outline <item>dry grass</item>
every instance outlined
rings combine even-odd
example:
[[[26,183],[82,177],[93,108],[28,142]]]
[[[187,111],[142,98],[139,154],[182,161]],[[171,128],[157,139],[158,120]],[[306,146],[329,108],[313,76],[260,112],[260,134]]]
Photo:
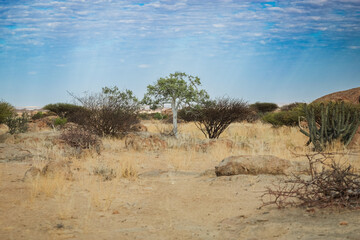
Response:
[[[51,214],[58,220],[65,222],[76,222],[75,230],[86,234],[96,230],[92,229],[102,215],[117,217],[131,216],[127,221],[132,219],[133,210],[144,214],[151,213],[149,209],[140,209],[136,204],[150,201],[149,196],[155,197],[158,192],[162,193],[163,198],[158,199],[158,209],[154,210],[158,215],[168,211],[164,217],[171,227],[177,223],[171,214],[175,212],[179,215],[181,210],[173,201],[186,207],[187,202],[182,202],[182,194],[189,194],[192,190],[191,186],[184,185],[183,189],[176,188],[177,178],[166,179],[166,177],[153,179],[144,178],[139,175],[149,172],[164,171],[183,171],[200,173],[213,168],[223,159],[232,155],[274,155],[281,158],[302,161],[307,157],[294,158],[298,155],[304,155],[311,152],[311,147],[305,146],[307,139],[296,127],[273,128],[269,125],[258,123],[253,124],[245,123],[236,123],[231,125],[216,143],[203,150],[198,148],[198,144],[209,143],[193,123],[179,124],[179,138],[164,137],[169,147],[165,149],[150,151],[137,151],[125,148],[124,139],[102,138],[103,148],[100,155],[92,150],[87,150],[78,155],[74,155],[69,147],[58,144],[50,138],[43,132],[38,136],[32,133],[23,135],[22,140],[17,139],[34,155],[32,165],[41,169],[50,161],[64,161],[71,162],[72,180],[67,180],[65,176],[59,174],[51,177],[41,176],[26,182],[26,192],[28,199],[25,204],[31,210],[41,209],[45,206],[52,210]],[[326,151],[342,151],[346,154],[335,156],[338,161],[351,163],[355,170],[360,171],[360,159],[341,147],[337,142]],[[150,132],[155,133],[170,131],[172,126],[155,121],[148,121],[144,123]],[[237,183],[225,182],[215,182],[212,191],[221,191],[222,187]],[[7,177],[7,165],[2,165],[0,170],[0,186],[3,185],[3,179]],[[249,181],[248,189],[259,180],[254,178],[244,178],[244,181]],[[234,143],[232,147],[225,146],[221,140],[229,139]],[[120,214],[115,216],[111,215],[114,210],[118,210]],[[163,193],[161,187],[165,187],[170,191]],[[129,198],[137,196],[137,202]],[[219,201],[213,198],[215,206]],[[193,197],[195,201],[201,201],[197,198]],[[36,142],[30,139],[37,138]],[[168,179],[173,184],[168,184]]]
[[[55,174],[57,175],[53,175],[50,177],[42,176],[40,175],[32,179],[31,178],[30,187],[30,193],[29,198],[30,202],[34,202],[37,197],[47,196],[45,197],[53,197],[57,194],[64,194],[67,190],[70,184],[69,182],[64,175],[60,174]]]

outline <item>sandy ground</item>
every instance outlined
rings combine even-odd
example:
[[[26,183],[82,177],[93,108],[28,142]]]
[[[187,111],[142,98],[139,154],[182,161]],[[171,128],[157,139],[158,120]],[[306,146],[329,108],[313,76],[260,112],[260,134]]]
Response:
[[[259,208],[262,203],[260,197],[268,186],[279,177],[267,175],[252,176],[248,175],[240,175],[228,177],[216,177],[210,173],[202,174],[209,169],[213,169],[219,160],[197,161],[187,170],[176,170],[168,164],[170,160],[165,153],[153,152],[138,153],[134,158],[143,159],[138,169],[137,179],[117,178],[110,181],[103,181],[99,177],[91,175],[81,161],[74,161],[71,166],[74,174],[74,179],[59,181],[63,190],[48,194],[38,191],[34,197],[34,182],[22,180],[27,169],[34,164],[32,159],[0,163],[0,239],[202,239],[360,239],[360,218],[359,211],[294,208],[278,209],[274,206]],[[122,149],[115,154],[125,154],[126,150]]]

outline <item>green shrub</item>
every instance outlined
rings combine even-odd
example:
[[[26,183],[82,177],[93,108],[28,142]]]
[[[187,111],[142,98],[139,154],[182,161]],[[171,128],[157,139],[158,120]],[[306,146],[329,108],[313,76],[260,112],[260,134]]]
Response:
[[[65,118],[57,117],[59,118],[55,118],[53,124],[54,122],[54,126],[56,127],[60,127],[64,126],[67,122],[67,118]]]
[[[274,103],[261,102],[257,102],[255,103],[250,105],[250,109],[251,109],[255,111],[260,114],[264,114],[266,113],[275,111],[278,107],[278,105]]]
[[[151,115],[147,113],[141,113],[137,116],[141,119],[144,120],[150,120],[151,119]]]
[[[21,117],[14,117],[14,116],[6,118],[6,124],[9,128],[9,132],[10,134],[23,133],[27,131],[28,129],[28,124],[29,118],[27,113],[23,113]]]
[[[31,117],[33,121],[34,120],[37,120],[45,117],[46,116],[43,112],[39,111],[41,112],[38,112]]]
[[[274,127],[287,126],[294,126],[298,125],[299,117],[304,116],[305,116],[304,108],[305,104],[301,103],[302,104],[297,104],[297,106],[290,108],[292,110],[288,110],[277,112],[273,112],[267,113],[262,117],[262,121],[268,123],[272,124]]]
[[[156,113],[153,115],[153,119],[160,120],[167,119],[168,117],[165,113],[164,115],[162,114],[157,112],[158,113]]]
[[[0,124],[2,124],[6,122],[6,119],[11,117],[15,114],[15,110],[13,106],[10,104],[4,101],[0,101]]]
[[[43,107],[43,109],[48,110],[54,113],[60,117],[63,118],[68,118],[83,108],[83,107],[74,104],[62,103],[57,103],[55,104],[49,104]]]

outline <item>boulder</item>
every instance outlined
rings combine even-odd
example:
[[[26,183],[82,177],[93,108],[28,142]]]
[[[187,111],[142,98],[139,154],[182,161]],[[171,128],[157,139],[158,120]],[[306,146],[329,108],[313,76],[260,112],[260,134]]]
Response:
[[[215,172],[217,176],[226,176],[242,174],[248,174],[255,175],[262,174],[283,175],[287,175],[293,173],[307,173],[308,169],[307,165],[299,162],[293,162],[270,155],[261,155],[257,156],[245,155],[241,155],[239,156],[232,156],[225,159],[221,161],[219,165],[215,167]]]
[[[167,148],[168,146],[167,142],[163,140],[158,136],[154,135],[148,135],[132,134],[128,134],[125,138],[125,145],[127,149],[131,148],[135,150],[162,150]]]
[[[0,163],[3,162],[22,161],[24,161],[32,158],[34,156],[33,155],[30,151],[26,149],[26,147],[21,144],[14,144],[0,143]]]

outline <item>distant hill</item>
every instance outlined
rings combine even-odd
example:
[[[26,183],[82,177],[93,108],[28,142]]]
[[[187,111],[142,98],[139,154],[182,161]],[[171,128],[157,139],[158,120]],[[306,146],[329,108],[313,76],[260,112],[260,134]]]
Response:
[[[341,101],[348,102],[356,104],[359,104],[360,102],[360,87],[356,88],[353,88],[348,90],[342,91],[337,92],[326,95],[315,100],[314,102],[318,102],[335,101]]]

